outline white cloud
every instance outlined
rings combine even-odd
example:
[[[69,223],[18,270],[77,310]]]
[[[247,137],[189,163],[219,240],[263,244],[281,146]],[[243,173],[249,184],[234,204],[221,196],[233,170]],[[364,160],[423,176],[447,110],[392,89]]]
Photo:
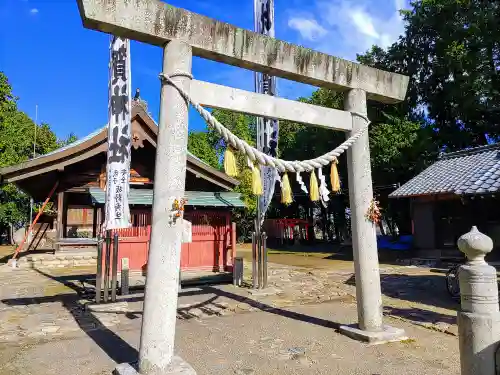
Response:
[[[316,0],[311,15],[303,18],[289,17],[288,26],[300,33],[299,43],[315,42],[307,46],[350,60],[355,59],[357,53],[364,53],[375,44],[381,47],[386,48],[396,41],[404,31],[404,22],[398,11],[407,7],[408,0],[394,0],[390,1],[370,0]],[[308,27],[312,30],[322,30],[317,34],[307,33]],[[309,21],[309,23],[302,22],[300,29],[297,20]],[[290,13],[295,13],[292,9]]]
[[[377,39],[381,37],[376,30],[373,24],[372,18],[361,8],[357,8],[352,10],[349,14],[350,19],[353,24],[359,32],[369,37]]]
[[[289,27],[298,31],[304,39],[312,41],[322,37],[327,34],[327,30],[320,25],[318,23],[313,17],[313,19],[297,17],[289,18],[288,25]]]
[[[30,8],[30,12],[31,14],[35,14],[39,13],[39,10],[37,8],[32,8],[31,10]]]

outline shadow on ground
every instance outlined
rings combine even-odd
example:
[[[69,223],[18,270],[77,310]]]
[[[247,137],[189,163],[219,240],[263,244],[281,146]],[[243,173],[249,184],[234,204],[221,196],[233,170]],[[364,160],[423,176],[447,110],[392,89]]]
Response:
[[[81,330],[87,334],[111,359],[118,363],[134,361],[138,356],[137,350],[132,347],[111,330],[103,326],[99,320],[91,313],[85,309],[84,305],[80,304],[79,300],[88,294],[87,288],[80,286],[76,283],[89,278],[89,276],[95,277],[95,275],[55,276],[38,269],[33,269],[37,272],[48,278],[57,281],[74,290],[76,293],[65,293],[52,296],[3,299],[2,302],[7,305],[14,306],[60,302],[64,308],[70,312]]]
[[[384,314],[403,318],[417,324],[422,323],[430,323],[434,324],[438,322],[449,324],[456,324],[456,316],[448,315],[437,312],[413,307],[411,308],[399,308],[388,306],[384,306]]]
[[[132,362],[137,360],[138,352],[113,331],[102,325],[99,319],[82,304],[80,300],[91,295],[84,283],[92,279],[96,275],[55,276],[36,268],[35,271],[50,279],[58,282],[74,290],[76,293],[63,293],[52,296],[13,298],[1,300],[5,305],[13,306],[39,304],[59,302],[63,307],[69,311],[82,331],[91,338],[115,363]],[[207,299],[201,302],[184,307],[178,308],[178,318],[186,320],[196,318],[188,311],[196,308],[202,310],[208,305],[219,306],[217,300],[221,298],[230,299],[249,306],[254,309],[281,316],[298,321],[336,330],[340,327],[340,323],[295,312],[271,306],[255,300],[211,286],[203,286],[180,292],[178,297],[201,295],[206,295]],[[142,315],[142,311],[114,311],[110,310],[97,314],[110,313],[122,314],[132,320]],[[118,301],[135,302],[143,301],[143,295],[127,297],[123,296]]]
[[[445,278],[444,274],[381,274],[381,281],[382,293],[389,297],[438,307],[453,310],[458,310],[459,304],[447,293]],[[355,277],[353,274],[345,283],[349,285],[355,285]]]
[[[460,307],[459,303],[450,296],[447,291],[445,281],[445,276],[442,272],[434,274],[421,274],[417,275],[401,274],[381,274],[381,285],[383,295],[396,299],[437,307],[453,311],[457,311]],[[400,308],[387,306],[383,308],[386,314],[406,319],[418,323],[433,323],[442,322],[448,324],[456,324],[456,316],[448,314],[416,307]],[[355,277],[353,274],[345,283],[349,285],[355,285]]]

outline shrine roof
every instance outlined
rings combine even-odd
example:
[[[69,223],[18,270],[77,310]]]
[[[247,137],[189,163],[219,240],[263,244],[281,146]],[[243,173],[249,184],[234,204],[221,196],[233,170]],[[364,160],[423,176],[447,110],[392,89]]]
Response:
[[[392,198],[399,198],[450,193],[458,195],[469,195],[494,193],[500,191],[500,143],[491,145],[483,146],[445,154],[441,155],[439,159],[435,163],[406,183],[388,196]]]
[[[37,157],[22,163],[0,169],[0,178],[2,183],[14,183],[33,196],[38,188],[28,181],[34,178],[41,178],[50,174],[56,174],[68,167],[99,154],[106,153],[108,129],[107,125],[76,141],[49,153]],[[187,157],[187,167],[188,171],[226,190],[231,190],[239,184],[238,180],[230,177],[223,172],[211,166],[188,152]],[[158,130],[157,124],[142,106],[134,104],[132,108],[132,119],[133,131],[138,130],[142,137],[156,148],[156,137]],[[38,180],[35,185],[39,184]]]

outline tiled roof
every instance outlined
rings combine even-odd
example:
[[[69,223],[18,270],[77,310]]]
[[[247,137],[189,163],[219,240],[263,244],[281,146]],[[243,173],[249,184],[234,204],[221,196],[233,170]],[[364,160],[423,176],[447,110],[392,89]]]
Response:
[[[484,146],[442,155],[439,160],[395,191],[389,197],[394,198],[447,193],[453,193],[458,195],[481,194],[486,194],[500,191],[500,143]]]

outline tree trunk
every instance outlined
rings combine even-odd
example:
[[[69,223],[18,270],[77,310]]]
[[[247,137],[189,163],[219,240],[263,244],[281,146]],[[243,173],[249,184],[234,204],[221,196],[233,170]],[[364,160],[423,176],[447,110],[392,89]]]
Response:
[[[381,217],[381,219],[378,223],[379,228],[382,236],[385,236],[386,235],[385,230],[383,223],[383,219]]]
[[[9,236],[8,234],[9,240],[9,244],[11,245],[15,245],[15,242],[13,237],[14,235],[14,229],[12,223],[9,223]]]

